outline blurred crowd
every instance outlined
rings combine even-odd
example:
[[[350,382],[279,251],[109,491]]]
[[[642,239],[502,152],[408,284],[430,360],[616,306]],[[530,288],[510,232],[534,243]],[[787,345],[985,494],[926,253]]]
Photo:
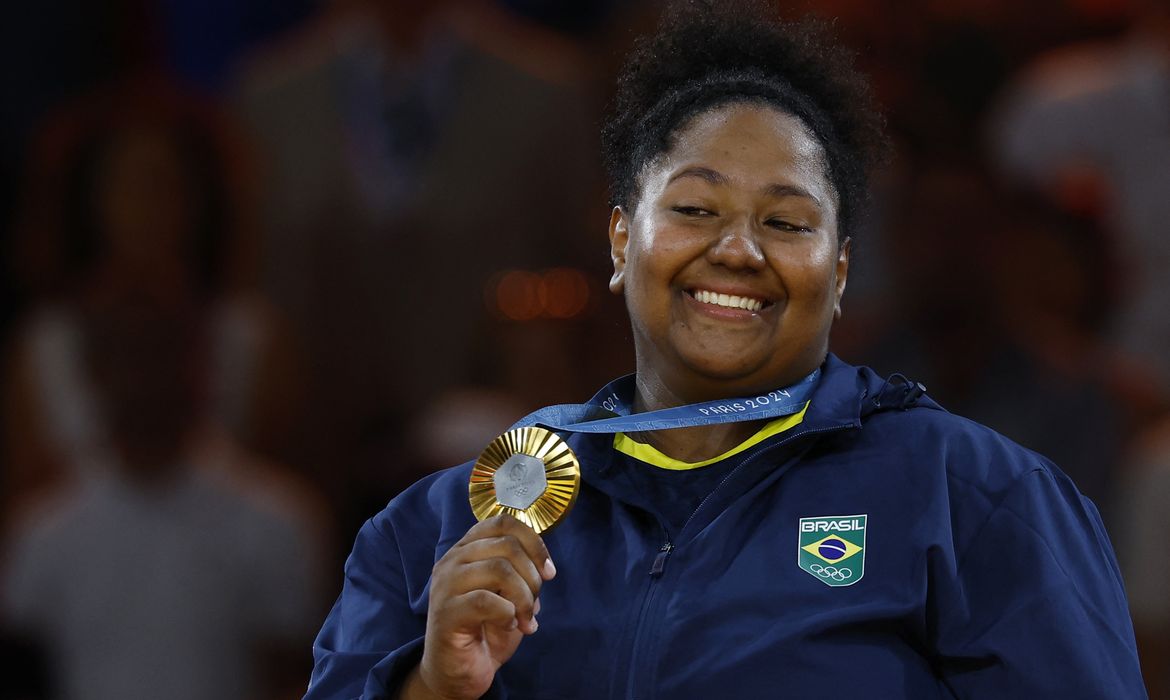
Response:
[[[1,336],[4,350],[0,494],[0,699],[299,698],[309,673],[311,637],[340,586],[342,560],[359,525],[419,475],[470,459],[511,422],[539,405],[580,400],[633,365],[622,301],[608,294],[607,197],[598,159],[598,130],[618,62],[635,34],[652,26],[659,6],[651,0],[120,0],[106,3],[48,0],[0,10],[5,96],[0,121]],[[784,11],[829,16],[876,84],[897,153],[876,184],[875,211],[855,245],[850,286],[832,347],[844,359],[921,380],[940,403],[1054,459],[1099,506],[1118,549],[1152,697],[1170,698],[1170,268],[1170,6],[1165,0],[913,0],[803,0]]]

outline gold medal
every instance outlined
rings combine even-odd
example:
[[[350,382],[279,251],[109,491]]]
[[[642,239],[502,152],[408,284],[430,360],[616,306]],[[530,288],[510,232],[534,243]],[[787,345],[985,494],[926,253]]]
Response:
[[[534,426],[511,430],[498,437],[487,446],[476,461],[469,481],[469,499],[473,513],[480,521],[501,513],[508,514],[527,524],[538,534],[548,531],[564,519],[575,502],[580,486],[580,467],[577,457],[565,441],[549,430]]]

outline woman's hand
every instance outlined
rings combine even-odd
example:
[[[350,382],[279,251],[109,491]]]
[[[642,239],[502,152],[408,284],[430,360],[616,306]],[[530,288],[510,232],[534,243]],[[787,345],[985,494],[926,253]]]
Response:
[[[555,569],[544,543],[532,529],[510,516],[501,515],[478,523],[436,563],[432,574],[426,634],[422,661],[408,682],[403,697],[478,698],[488,690],[499,667],[512,656],[524,635],[537,632],[538,594],[542,584],[555,575]]]

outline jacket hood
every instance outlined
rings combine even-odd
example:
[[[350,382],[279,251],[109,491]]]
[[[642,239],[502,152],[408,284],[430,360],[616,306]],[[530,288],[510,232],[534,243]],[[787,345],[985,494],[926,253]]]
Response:
[[[908,410],[915,407],[940,409],[939,405],[925,395],[925,387],[897,373],[885,378],[869,368],[851,365],[830,353],[823,364],[821,377],[811,399],[800,430],[801,434],[815,434],[861,428],[865,419],[877,412]],[[583,458],[584,470],[583,475],[603,478],[615,466],[610,448],[613,440],[612,435],[575,433],[565,436],[573,449]],[[623,379],[622,385],[632,392],[634,374]]]
[[[863,420],[874,413],[920,407],[941,410],[941,406],[927,396],[925,386],[899,373],[884,377],[867,367],[849,365],[830,352],[822,366],[822,379],[813,396],[805,421],[818,427],[851,424],[859,429]]]

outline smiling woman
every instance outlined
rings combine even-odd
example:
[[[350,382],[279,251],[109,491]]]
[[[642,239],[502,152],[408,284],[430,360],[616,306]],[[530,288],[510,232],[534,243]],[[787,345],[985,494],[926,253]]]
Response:
[[[839,309],[848,273],[849,240],[838,237],[834,189],[827,177],[823,148],[800,121],[768,105],[733,104],[706,112],[678,130],[673,148],[645,169],[640,179],[640,199],[635,207],[614,207],[610,227],[614,272],[610,289],[625,296],[633,325],[641,411],[717,398],[752,395],[795,382],[821,364],[827,352],[830,326]],[[717,454],[727,446],[707,444]]]
[[[658,32],[640,43],[622,76],[603,145],[612,180],[610,288],[626,300],[635,342],[636,374],[610,384],[580,410],[619,417],[558,427],[579,459],[582,485],[572,516],[543,537],[508,515],[476,522],[468,505],[470,463],[429,477],[402,494],[363,528],[347,566],[345,587],[318,639],[309,698],[590,698],[835,697],[928,698],[1144,698],[1125,601],[1110,545],[1094,506],[1046,459],[938,407],[919,385],[844,364],[828,352],[829,334],[846,290],[852,243],[866,200],[866,172],[883,146],[879,117],[846,54],[813,25],[776,24],[763,8],[741,2],[674,3]],[[557,427],[557,406],[521,421]]]

